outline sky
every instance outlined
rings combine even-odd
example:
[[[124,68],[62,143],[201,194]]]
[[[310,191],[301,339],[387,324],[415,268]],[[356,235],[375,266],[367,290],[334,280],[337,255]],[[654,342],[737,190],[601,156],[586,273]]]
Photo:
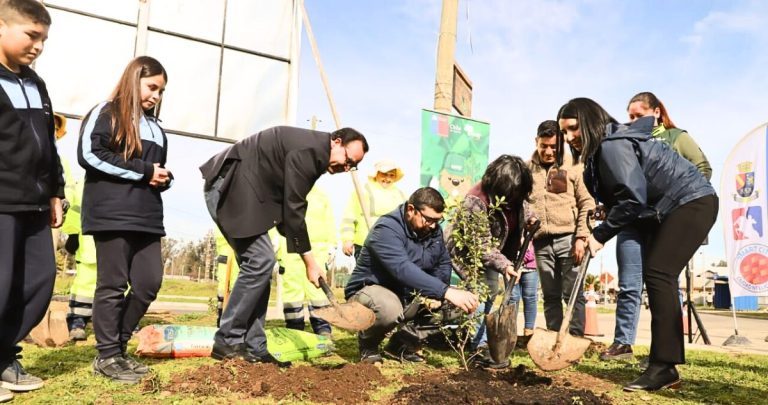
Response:
[[[723,164],[728,153],[741,137],[767,120],[763,98],[768,92],[765,69],[768,64],[768,26],[763,22],[768,14],[768,3],[760,1],[673,0],[632,2],[599,0],[570,1],[460,0],[455,59],[473,83],[473,118],[491,123],[490,159],[504,153],[529,158],[534,150],[535,129],[542,120],[554,119],[560,106],[573,97],[592,97],[620,121],[626,121],[627,100],[640,91],[653,91],[664,103],[673,121],[691,134],[708,157],[713,168],[712,183],[719,189]],[[441,8],[439,0],[415,0],[368,2],[349,0],[306,0],[306,7],[343,126],[351,126],[366,134],[372,148],[357,172],[362,178],[371,173],[374,162],[387,157],[401,164],[406,175],[398,185],[407,194],[418,187],[421,109],[433,107],[436,54]],[[168,236],[195,240],[213,226],[204,208],[198,166],[228,144],[170,136],[169,166],[178,180],[164,196]],[[301,50],[297,126],[308,127],[311,116],[320,118],[318,130],[334,130],[334,123],[306,35]],[[353,186],[348,175],[324,176],[318,182],[330,195],[338,222]],[[710,243],[695,256],[694,267],[725,257],[722,225],[718,221],[710,234]],[[615,246],[610,242],[591,266],[595,273],[601,264],[606,271],[615,272]],[[65,137],[60,144],[64,155],[71,154],[77,137]]]

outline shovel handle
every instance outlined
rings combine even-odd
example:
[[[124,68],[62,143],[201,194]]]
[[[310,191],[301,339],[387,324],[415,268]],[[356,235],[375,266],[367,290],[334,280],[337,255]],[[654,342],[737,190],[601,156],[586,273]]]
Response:
[[[335,305],[337,302],[332,290],[331,289],[328,285],[324,278],[320,277],[318,281],[319,283],[321,288],[326,295],[330,302]]]
[[[537,232],[541,225],[541,221],[537,218],[534,223],[530,225],[529,229],[524,231],[524,238],[514,262],[514,268],[517,275],[508,283],[505,276],[505,293],[502,305],[505,305],[511,296],[513,289],[520,277],[520,271],[526,252],[534,234]]]
[[[573,285],[565,315],[558,333],[556,346],[559,347],[564,339],[568,331],[573,313],[576,299],[577,299],[578,295],[582,289],[585,276],[591,257],[591,252],[588,246],[585,250],[585,254],[583,258]]]

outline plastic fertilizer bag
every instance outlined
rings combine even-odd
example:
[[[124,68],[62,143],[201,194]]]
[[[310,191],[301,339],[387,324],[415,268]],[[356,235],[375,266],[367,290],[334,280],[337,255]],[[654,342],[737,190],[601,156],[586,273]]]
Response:
[[[213,344],[213,338],[217,328],[213,327],[178,325],[150,325],[143,328],[137,335],[139,342],[136,353],[141,356],[163,358],[202,357],[210,356]],[[266,329],[267,343],[267,348],[270,354],[282,361],[306,360],[322,356],[334,350],[333,342],[327,337],[307,332],[284,328]]]

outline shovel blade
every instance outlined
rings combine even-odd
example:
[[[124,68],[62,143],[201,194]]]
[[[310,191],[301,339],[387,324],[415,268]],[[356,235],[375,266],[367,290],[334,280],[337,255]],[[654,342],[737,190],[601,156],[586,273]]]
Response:
[[[493,361],[497,363],[503,363],[509,357],[517,342],[517,330],[516,325],[517,317],[516,304],[501,306],[498,311],[489,314],[485,317],[489,354]]]
[[[375,318],[374,312],[370,309],[357,302],[348,302],[341,304],[315,309],[314,312],[315,316],[324,320],[336,327],[354,332],[366,330],[374,324]]]
[[[580,360],[592,341],[586,338],[573,336],[566,332],[560,347],[556,347],[558,336],[558,332],[539,328],[536,329],[527,346],[529,354],[536,366],[545,371],[553,371],[562,369],[570,366]]]

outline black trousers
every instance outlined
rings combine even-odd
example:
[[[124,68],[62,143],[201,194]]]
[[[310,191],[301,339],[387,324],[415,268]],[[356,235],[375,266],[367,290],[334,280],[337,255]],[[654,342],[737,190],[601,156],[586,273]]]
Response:
[[[159,235],[140,232],[100,232],[94,234],[97,259],[97,280],[93,306],[93,325],[97,343],[96,347],[101,358],[107,358],[123,353],[133,331],[156,297],[161,285],[163,275],[160,239]],[[130,291],[126,293],[130,282]]]
[[[643,280],[647,288],[651,315],[651,332],[652,336],[649,362],[680,364],[685,363],[682,317],[679,295],[679,275],[685,266],[707,236],[716,219],[718,210],[718,198],[714,195],[708,195],[692,201],[677,208],[666,217],[661,224],[655,227],[642,229],[648,236],[645,245],[643,265]]]
[[[53,290],[56,272],[49,211],[39,212],[0,213],[0,367],[12,359],[21,350],[16,345],[42,320],[49,305]]]

